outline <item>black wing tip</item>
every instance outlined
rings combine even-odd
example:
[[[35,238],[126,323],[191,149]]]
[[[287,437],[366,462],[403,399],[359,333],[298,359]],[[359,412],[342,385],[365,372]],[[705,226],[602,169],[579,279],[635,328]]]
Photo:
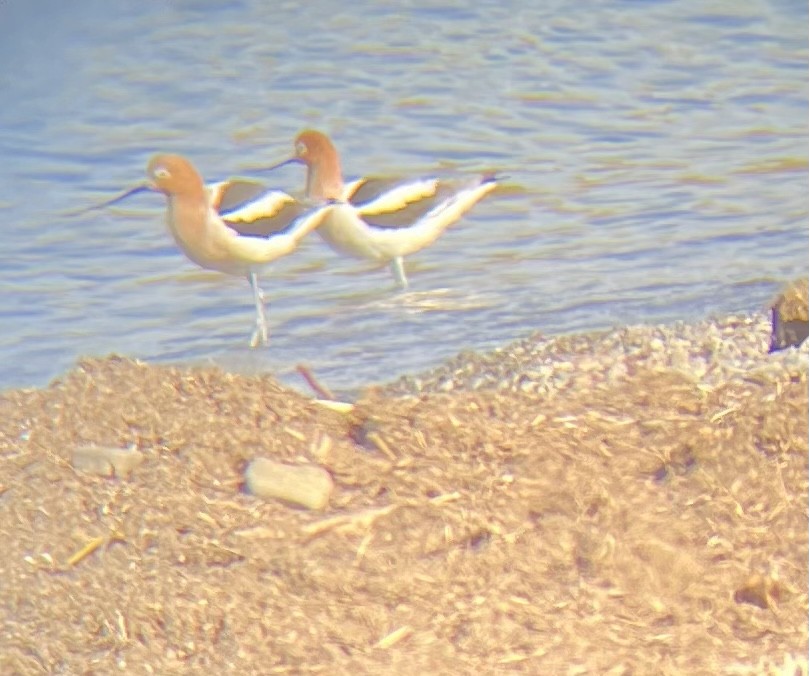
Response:
[[[498,183],[510,179],[508,175],[495,172],[490,172],[482,175],[481,180],[481,184],[483,185],[491,183]]]

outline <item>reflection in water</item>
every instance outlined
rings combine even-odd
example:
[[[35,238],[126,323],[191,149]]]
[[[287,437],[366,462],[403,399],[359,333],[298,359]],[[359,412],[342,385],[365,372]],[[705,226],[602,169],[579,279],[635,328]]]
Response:
[[[694,0],[610,3],[583,12],[571,3],[486,2],[455,8],[445,3],[266,3],[255,0],[217,5],[179,2],[160,5],[90,0],[77,4],[0,2],[0,77],[5,104],[0,113],[0,205],[5,221],[0,272],[2,387],[43,384],[82,355],[116,352],[153,360],[214,361],[292,375],[295,362],[308,361],[324,381],[339,389],[421,368],[466,348],[488,348],[537,329],[549,333],[760,308],[782,282],[805,269],[807,142],[805,123],[806,3],[705,4]],[[412,294],[398,295],[385,271],[333,255],[316,237],[268,271],[272,346],[249,354],[240,346],[251,309],[243,280],[197,274],[173,245],[163,225],[163,200],[147,195],[124,207],[67,219],[65,211],[97,202],[139,179],[147,158],[156,151],[187,153],[210,181],[265,164],[288,152],[292,137],[306,125],[324,129],[339,144],[347,174],[460,174],[494,170],[510,175],[513,190],[482,203],[431,248],[407,260]],[[294,166],[273,176],[281,188],[298,188],[303,176]]]

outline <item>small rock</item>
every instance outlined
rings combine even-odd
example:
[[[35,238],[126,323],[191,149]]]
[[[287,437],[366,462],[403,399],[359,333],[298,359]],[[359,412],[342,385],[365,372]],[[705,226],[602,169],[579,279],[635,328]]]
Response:
[[[475,377],[469,384],[469,388],[472,390],[478,390],[486,386],[486,382],[485,378],[481,377]]]
[[[765,609],[773,607],[781,598],[783,594],[782,586],[779,581],[769,576],[764,576],[753,573],[745,581],[734,593],[734,600],[739,604],[744,603],[754,605],[760,608]]]
[[[454,384],[451,378],[447,377],[438,382],[437,388],[439,391],[446,392],[452,391],[454,388]]]
[[[125,480],[132,471],[144,461],[143,453],[135,449],[125,449],[114,447],[105,447],[90,445],[75,448],[72,455],[72,462],[74,469],[96,475],[109,477],[114,476]]]
[[[787,347],[800,345],[809,335],[809,279],[800,279],[788,285],[774,303],[771,309],[772,332],[769,352],[773,352]]]
[[[289,465],[276,462],[266,458],[255,458],[245,469],[246,488],[252,494],[262,498],[275,498],[313,510],[323,510],[328,505],[333,489],[333,481],[329,472],[316,465]]]

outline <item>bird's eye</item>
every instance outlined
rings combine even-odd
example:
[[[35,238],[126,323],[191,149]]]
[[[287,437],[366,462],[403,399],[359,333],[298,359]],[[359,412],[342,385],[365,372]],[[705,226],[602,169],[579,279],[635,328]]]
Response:
[[[155,179],[165,179],[170,178],[171,174],[166,168],[162,167],[158,167],[153,171]]]
[[[301,142],[297,142],[295,146],[295,150],[297,155],[299,156],[303,156],[307,153],[308,149],[305,143]]]

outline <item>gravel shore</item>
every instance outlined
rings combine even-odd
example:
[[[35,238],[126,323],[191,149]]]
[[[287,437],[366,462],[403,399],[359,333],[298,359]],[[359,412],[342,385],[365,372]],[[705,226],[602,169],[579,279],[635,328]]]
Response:
[[[641,325],[588,334],[546,338],[538,334],[484,354],[465,352],[436,368],[421,374],[404,376],[384,389],[391,395],[412,395],[430,392],[475,391],[523,392],[555,397],[574,389],[609,382],[614,384],[630,380],[639,368],[671,370],[697,382],[712,385],[737,377],[771,374],[800,365],[802,352],[805,363],[806,347],[768,354],[771,330],[770,318],[762,314],[750,316],[730,316],[688,324],[680,322],[669,325]]]
[[[549,338],[535,335],[486,354],[463,353],[435,370],[367,388],[351,407],[325,406],[265,375],[243,376],[214,369],[152,365],[120,357],[86,360],[44,389],[0,393],[0,515],[5,553],[0,560],[0,673],[204,673],[457,674],[463,673],[634,674],[806,674],[809,477],[807,473],[807,344],[768,354],[770,327],[767,317],[755,315]],[[276,482],[303,475],[321,488],[314,500]]]

